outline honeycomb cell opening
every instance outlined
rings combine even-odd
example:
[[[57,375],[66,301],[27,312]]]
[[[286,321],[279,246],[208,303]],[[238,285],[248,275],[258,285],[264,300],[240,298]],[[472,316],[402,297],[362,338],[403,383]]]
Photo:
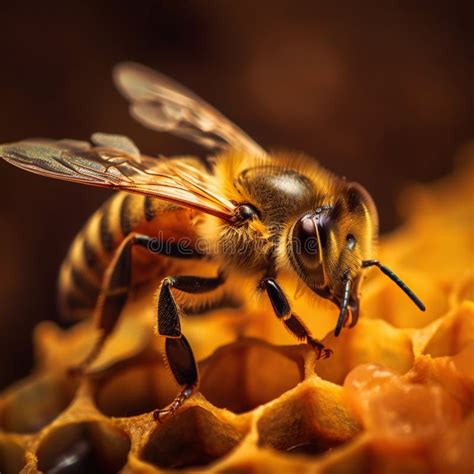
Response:
[[[295,350],[294,357],[284,348],[272,347],[261,341],[246,339],[220,348],[208,359],[202,363],[200,391],[212,404],[220,408],[225,408],[237,413],[244,413],[277,398],[282,394],[294,387],[304,379],[304,364],[303,357]]]
[[[318,456],[349,441],[360,432],[360,428],[344,406],[339,390],[322,385],[317,387],[298,387],[286,401],[280,401],[267,407],[258,421],[257,426],[259,436],[257,445],[293,454],[302,454]]]
[[[17,444],[13,441],[4,437],[0,437],[0,473],[5,474],[17,474],[23,467],[25,463],[24,454],[22,447]]]
[[[142,459],[164,469],[179,469],[193,467],[203,467],[224,456],[228,453],[239,443],[243,436],[235,427],[219,419],[215,415],[201,407],[193,406],[179,413],[164,425],[158,427],[152,434],[142,453]]]
[[[161,361],[148,362],[138,362],[120,370],[110,374],[99,382],[96,390],[95,399],[98,409],[107,416],[122,417],[129,417],[143,414],[168,405],[174,398],[180,389],[174,380],[170,372]]]
[[[68,424],[55,429],[42,441],[37,452],[39,470],[46,473],[63,474],[83,473],[94,474],[116,473],[124,466],[127,460],[131,442],[126,434],[108,423],[98,422],[83,422],[76,424]]]
[[[63,373],[56,373],[51,375],[33,379],[19,385],[5,399],[0,409],[0,427],[6,431],[20,433],[33,433],[38,431],[49,423],[68,407],[73,398],[79,382]]]

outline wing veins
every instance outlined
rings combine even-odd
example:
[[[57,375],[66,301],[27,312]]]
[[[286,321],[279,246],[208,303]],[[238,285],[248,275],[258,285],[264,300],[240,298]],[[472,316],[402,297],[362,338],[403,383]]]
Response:
[[[211,185],[203,172],[199,169],[177,161],[169,162],[164,159],[153,160],[148,157],[134,157],[120,149],[97,147],[92,147],[85,142],[63,141],[48,141],[37,139],[0,146],[0,154],[5,160],[18,167],[34,173],[68,181],[148,195],[217,216],[225,220],[232,220],[236,206],[232,202],[218,196],[215,191],[206,187]]]
[[[162,74],[139,64],[130,62],[118,64],[114,70],[114,80],[119,90],[130,103],[130,108],[132,116],[143,125],[154,130],[165,131],[196,142],[208,148],[215,148],[220,150],[231,147],[255,155],[266,155],[265,151],[254,141],[239,128],[209,104],[183,86]]]

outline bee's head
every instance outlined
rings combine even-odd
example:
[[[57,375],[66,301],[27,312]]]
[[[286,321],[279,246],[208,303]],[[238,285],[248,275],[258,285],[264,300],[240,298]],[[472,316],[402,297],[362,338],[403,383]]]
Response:
[[[423,312],[426,308],[416,295],[389,269],[373,258],[373,247],[377,232],[378,223],[376,209],[370,196],[364,188],[356,183],[348,183],[334,203],[323,205],[305,213],[297,218],[289,232],[288,252],[291,264],[301,278],[310,289],[319,295],[332,301],[341,308],[335,332],[338,335],[344,323],[348,308],[351,314],[351,326],[356,324],[359,313],[359,290],[363,269],[372,266],[376,266],[402,289]]]
[[[291,264],[299,276],[310,289],[319,295],[329,299],[341,307],[345,296],[348,292],[348,306],[351,310],[354,323],[357,317],[359,303],[358,292],[361,278],[363,261],[372,258],[374,240],[377,234],[377,216],[374,204],[366,190],[356,183],[348,183],[343,191],[334,202],[323,203],[315,209],[310,210],[299,216],[290,229],[287,246]],[[351,283],[347,292],[347,285],[349,279]]]

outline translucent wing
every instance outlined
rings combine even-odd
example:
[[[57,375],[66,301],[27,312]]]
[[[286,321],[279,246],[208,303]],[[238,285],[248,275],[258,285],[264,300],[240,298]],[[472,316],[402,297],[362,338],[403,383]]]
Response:
[[[91,136],[91,140],[95,145],[100,146],[115,148],[123,151],[127,153],[134,158],[140,161],[140,151],[132,140],[125,136],[121,135],[108,134],[104,133],[97,132]]]
[[[125,62],[117,65],[114,70],[114,79],[119,91],[131,102],[130,109],[132,116],[146,127],[160,131],[165,131],[198,143],[208,148],[223,149],[229,147],[245,151],[254,155],[264,155],[265,151],[241,130],[211,106],[181,85],[167,77],[151,69],[137,63]]]
[[[179,160],[156,159],[144,156],[137,157],[123,150],[129,148],[133,150],[133,143],[120,136],[94,135],[94,142],[103,144],[118,141],[122,144],[121,148],[106,146],[91,146],[88,142],[69,140],[56,141],[40,139],[28,140],[0,146],[0,156],[8,162],[18,167],[37,174],[63,180],[148,195],[202,211],[227,220],[232,219],[236,206],[230,201],[220,196],[209,182],[208,176],[204,171]]]

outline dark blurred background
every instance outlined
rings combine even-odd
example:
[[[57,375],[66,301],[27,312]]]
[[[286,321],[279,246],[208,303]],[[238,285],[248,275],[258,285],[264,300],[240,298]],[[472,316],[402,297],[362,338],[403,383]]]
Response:
[[[412,181],[429,181],[451,171],[455,150],[473,136],[474,2],[422,2],[337,2],[276,0],[251,2],[156,1],[103,2],[90,0],[78,2],[3,2],[1,10],[0,45],[0,143],[36,136],[86,139],[95,131],[123,133],[132,137],[143,151],[150,153],[179,154],[198,151],[196,147],[173,137],[157,134],[140,127],[128,117],[126,104],[113,87],[110,72],[116,62],[129,59],[145,63],[184,83],[227,115],[265,147],[300,150],[314,156],[333,171],[364,183],[378,204],[382,230],[388,231],[404,219],[395,212],[394,199],[403,185]],[[107,192],[33,176],[0,162],[0,387],[29,372],[32,362],[31,330],[39,320],[55,318],[55,288],[57,271],[70,241],[85,220],[107,196]]]

